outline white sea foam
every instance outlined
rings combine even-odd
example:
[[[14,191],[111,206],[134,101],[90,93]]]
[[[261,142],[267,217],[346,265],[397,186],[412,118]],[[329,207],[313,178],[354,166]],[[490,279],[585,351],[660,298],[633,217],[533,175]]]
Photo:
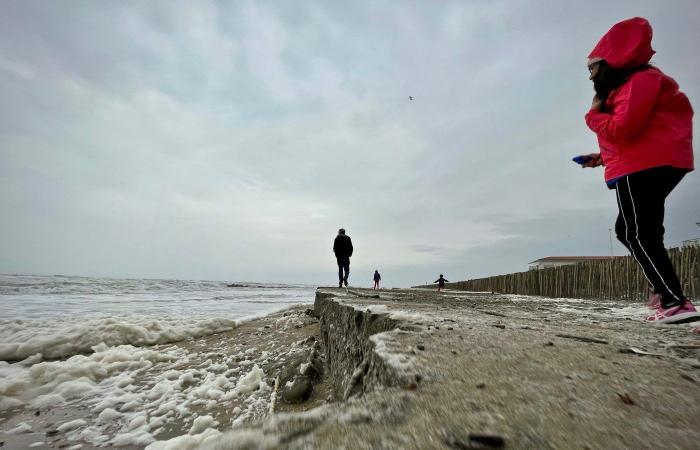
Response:
[[[190,450],[198,448],[221,435],[221,432],[215,429],[209,428],[202,433],[191,435],[193,434],[187,434],[163,441],[157,441],[152,443],[146,447],[146,450]]]
[[[6,431],[3,432],[6,434],[18,434],[27,433],[32,431],[32,429],[31,425],[26,422],[20,422],[14,427]]]
[[[168,282],[141,280],[82,280],[65,282],[48,277],[36,277],[24,287],[25,277],[9,277],[0,275],[0,300],[9,307],[0,311],[0,413],[17,408],[45,409],[77,406],[90,412],[83,417],[67,416],[64,422],[55,424],[68,442],[82,442],[96,446],[158,444],[155,439],[174,424],[185,433],[190,429],[199,434],[183,436],[173,448],[193,448],[219,433],[215,428],[227,428],[263,417],[269,408],[269,387],[267,377],[261,368],[281,352],[247,348],[234,342],[214,343],[207,352],[188,351],[189,345],[178,346],[171,343],[230,330],[245,321],[292,307],[311,298],[313,291],[306,287],[276,287],[274,291],[257,288],[230,288],[214,282]],[[279,330],[306,324],[303,315],[289,314],[277,322]],[[29,422],[13,432],[32,432]],[[76,306],[79,311],[90,310],[84,317],[75,314]],[[177,311],[187,311],[187,316],[172,316]],[[0,428],[4,434],[17,426]],[[284,355],[298,350],[293,344]],[[26,319],[37,314],[42,319]],[[222,422],[221,411],[227,411]]]
[[[0,360],[18,361],[37,354],[52,359],[90,352],[92,347],[100,343],[104,343],[109,346],[128,344],[135,346],[142,346],[169,343],[230,330],[236,327],[240,322],[236,320],[215,318],[205,319],[152,318],[144,317],[124,317],[116,318],[95,319],[77,322],[68,319],[47,321],[10,320],[0,321]]]
[[[58,432],[64,432],[71,431],[84,426],[88,424],[87,423],[84,419],[75,419],[77,420],[70,421],[62,424],[57,427]]]
[[[265,391],[271,390],[270,388],[264,380],[264,372],[256,365],[254,365],[250,372],[239,380],[234,391],[238,394],[243,394],[258,390]]]
[[[369,305],[362,307],[365,311],[368,311],[375,314],[383,314],[388,312],[389,310],[387,306],[388,305],[377,304],[373,304],[375,305]]]
[[[201,433],[207,429],[215,427],[220,423],[213,418],[213,417],[209,415],[204,415],[206,416],[201,416],[194,419],[193,424],[189,432],[192,435]]]
[[[417,322],[422,322],[430,319],[428,315],[422,313],[412,312],[390,308],[388,305],[382,304],[372,304],[368,305],[362,304],[350,304],[356,311],[368,312],[374,314],[388,314],[389,318],[395,320]]]
[[[110,346],[127,344],[138,346],[169,343],[227,330],[236,326],[240,320],[255,318],[306,302],[313,298],[313,288],[309,286],[291,285],[243,285],[229,286],[223,282],[168,280],[130,280],[53,276],[0,275],[0,300],[3,306],[0,310],[0,360],[17,361],[32,357],[26,365],[36,364],[38,358],[54,359],[90,352],[91,347],[103,342]]]
[[[398,310],[399,311],[392,311],[389,316],[391,319],[405,321],[419,322],[423,322],[430,319],[427,315],[420,313],[410,312]]]
[[[38,404],[60,406],[76,401],[92,410],[93,416],[69,421],[58,426],[59,431],[66,434],[68,440],[81,440],[97,445],[147,445],[155,441],[157,433],[167,421],[175,418],[184,424],[191,423],[191,433],[206,433],[207,429],[220,425],[210,415],[195,417],[192,409],[203,410],[226,406],[227,402],[237,401],[241,407],[232,424],[239,424],[266,411],[270,389],[264,371],[255,363],[247,370],[228,371],[230,376],[209,372],[210,362],[204,369],[194,368],[197,359],[207,355],[189,353],[175,345],[147,348],[125,345],[114,347],[100,344],[92,348],[93,353],[88,355],[76,355],[66,360],[42,362],[29,367],[4,364],[0,366],[0,404],[14,406],[26,404],[34,406]],[[31,431],[30,424],[19,425],[12,433]],[[150,378],[142,379],[149,374]]]
[[[396,369],[403,370],[407,370],[414,367],[415,363],[415,358],[403,352],[404,348],[393,338],[396,336],[407,332],[397,329],[372,335],[370,339],[374,344],[374,352],[388,364]]]

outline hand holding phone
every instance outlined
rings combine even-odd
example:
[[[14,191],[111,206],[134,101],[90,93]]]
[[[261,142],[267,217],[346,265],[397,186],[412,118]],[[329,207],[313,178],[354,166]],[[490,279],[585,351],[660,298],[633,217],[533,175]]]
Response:
[[[585,155],[579,155],[571,159],[578,164],[583,165],[591,161],[593,158],[589,156]]]
[[[600,153],[589,153],[591,154],[579,155],[571,159],[578,164],[583,168],[591,168],[598,167],[603,165],[603,161],[601,157]]]

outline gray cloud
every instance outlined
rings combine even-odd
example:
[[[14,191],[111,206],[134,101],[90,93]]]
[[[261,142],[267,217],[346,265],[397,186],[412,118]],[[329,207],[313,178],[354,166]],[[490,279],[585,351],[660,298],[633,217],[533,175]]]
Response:
[[[700,10],[694,1],[543,4],[533,1],[336,3],[332,2],[76,2],[6,1],[0,21],[0,207],[5,218],[0,223],[0,272],[17,272],[282,281],[332,282],[335,264],[329,248],[336,228],[344,225],[354,240],[353,276],[361,277],[378,267],[391,286],[425,281],[441,271],[455,279],[524,269],[528,261],[554,253],[607,254],[607,231],[615,217],[615,202],[598,172],[579,170],[569,157],[596,149],[595,139],[581,120],[592,96],[583,58],[613,22],[634,15],[648,16],[655,28],[656,63],[675,78],[693,101],[700,97],[700,63],[691,44],[700,40]],[[691,173],[669,200],[666,237],[670,245],[697,235],[699,178]]]

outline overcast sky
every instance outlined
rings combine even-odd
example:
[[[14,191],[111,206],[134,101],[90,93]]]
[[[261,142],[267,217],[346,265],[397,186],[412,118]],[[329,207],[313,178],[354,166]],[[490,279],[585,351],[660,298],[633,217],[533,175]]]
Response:
[[[0,273],[21,273],[284,282],[335,283],[337,270],[331,246],[338,227],[345,227],[355,245],[350,282],[369,285],[375,267],[390,287],[433,281],[442,272],[450,281],[525,270],[529,261],[551,255],[608,255],[609,233],[617,213],[614,193],[605,187],[601,170],[582,170],[570,161],[574,155],[597,151],[596,139],[582,120],[593,94],[584,59],[602,34],[619,20],[638,15],[648,18],[654,28],[655,64],[676,79],[697,109],[700,101],[700,5],[698,1],[432,1],[298,2],[50,1],[0,0]],[[700,235],[700,176],[691,172],[667,201],[666,242],[669,247]],[[615,255],[627,253],[615,242]]]

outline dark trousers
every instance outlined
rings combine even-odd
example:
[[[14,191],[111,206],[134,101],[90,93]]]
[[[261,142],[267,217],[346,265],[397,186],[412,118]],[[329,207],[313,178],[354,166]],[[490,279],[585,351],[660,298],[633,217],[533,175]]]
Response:
[[[661,303],[664,308],[684,303],[685,299],[680,282],[666,251],[663,240],[664,232],[663,224],[665,199],[681,180],[687,171],[666,166],[646,170],[628,175],[620,179],[616,185],[619,213],[615,227],[617,237],[629,250],[641,268],[646,278],[656,293],[661,294]]]
[[[345,282],[347,284],[348,280],[350,263],[349,259],[338,259],[337,258],[339,283]]]

